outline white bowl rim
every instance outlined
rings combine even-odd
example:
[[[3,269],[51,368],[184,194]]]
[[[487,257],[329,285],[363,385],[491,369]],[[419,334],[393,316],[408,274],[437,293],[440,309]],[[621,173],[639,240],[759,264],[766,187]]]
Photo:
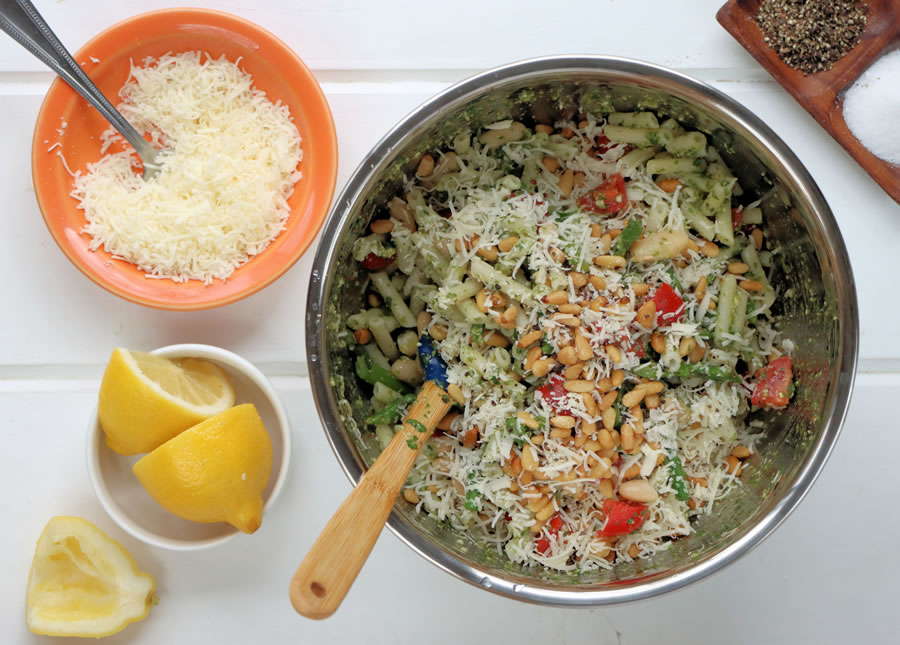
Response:
[[[292,458],[292,438],[287,412],[277,392],[269,379],[254,365],[242,357],[224,348],[203,344],[186,343],[164,346],[149,352],[171,358],[189,357],[201,358],[225,365],[245,375],[258,387],[271,404],[277,419],[283,447],[281,461],[275,474],[276,478],[270,494],[264,505],[264,514],[269,511],[279,496],[286,482]],[[99,450],[103,434],[99,423],[97,406],[95,405],[88,427],[86,447],[87,468],[92,487],[101,505],[114,522],[129,534],[147,544],[165,549],[179,551],[194,551],[222,544],[241,532],[233,528],[227,534],[200,540],[185,540],[163,537],[139,525],[126,515],[114,500],[101,474],[99,463]]]

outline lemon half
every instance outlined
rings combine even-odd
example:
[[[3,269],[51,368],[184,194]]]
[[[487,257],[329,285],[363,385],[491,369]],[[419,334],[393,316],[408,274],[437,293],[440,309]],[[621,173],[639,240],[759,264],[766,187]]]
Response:
[[[234,391],[225,374],[218,366],[206,360],[193,358],[170,359],[152,354],[116,348],[108,364],[101,383],[98,405],[98,417],[109,447],[119,454],[128,455],[149,452],[184,430],[231,407],[234,402]]]
[[[143,486],[159,504],[179,517],[198,522],[227,522],[246,533],[254,533],[262,522],[263,502],[262,496],[270,477],[273,455],[271,440],[253,404],[243,404],[234,407],[179,434],[135,463],[132,470]]]
[[[149,574],[139,571],[134,560],[124,547],[95,526],[82,518],[61,516],[50,519],[38,540],[29,578],[26,602],[26,620],[28,628],[36,634],[56,636],[99,637],[114,634],[133,622],[143,619],[154,602],[155,581]]]

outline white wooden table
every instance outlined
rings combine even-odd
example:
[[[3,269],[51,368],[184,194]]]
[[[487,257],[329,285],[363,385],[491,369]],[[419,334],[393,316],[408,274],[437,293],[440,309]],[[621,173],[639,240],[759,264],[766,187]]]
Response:
[[[47,519],[60,513],[84,516],[121,541],[157,580],[160,603],[146,620],[107,640],[111,643],[508,643],[518,639],[532,643],[796,643],[898,642],[893,623],[896,573],[900,572],[900,516],[893,507],[900,488],[894,475],[900,440],[894,421],[900,373],[900,301],[888,262],[897,257],[900,209],[713,20],[721,0],[556,2],[459,0],[443,3],[343,0],[324,2],[223,0],[206,6],[236,13],[267,28],[290,44],[316,73],[330,101],[339,134],[340,186],[383,132],[429,96],[472,73],[505,62],[544,54],[597,53],[634,57],[669,66],[713,84],[756,112],[792,147],[821,186],[838,219],[850,253],[859,292],[861,335],[859,376],[845,431],[824,473],[801,506],[772,537],[732,567],[689,588],[655,599],[607,609],[565,610],[524,605],[466,585],[428,565],[386,531],[339,613],[328,621],[312,622],[295,615],[286,596],[291,573],[349,487],[322,434],[306,378],[304,312],[312,251],[275,284],[242,302],[212,311],[188,314],[154,311],[117,299],[85,279],[62,255],[47,232],[34,199],[29,168],[31,131],[51,74],[14,42],[0,36],[0,184],[6,233],[0,241],[0,274],[4,279],[0,333],[0,517],[5,528],[0,539],[0,641],[16,644],[50,642],[25,630],[24,591],[34,544]],[[179,554],[149,548],[126,535],[106,516],[89,487],[84,458],[85,431],[105,363],[114,345],[145,349],[181,342],[214,343],[244,355],[271,376],[286,402],[295,432],[294,469],[283,496],[258,533],[201,553]],[[37,6],[72,50],[111,23],[149,9],[183,4],[165,1],[37,0]]]

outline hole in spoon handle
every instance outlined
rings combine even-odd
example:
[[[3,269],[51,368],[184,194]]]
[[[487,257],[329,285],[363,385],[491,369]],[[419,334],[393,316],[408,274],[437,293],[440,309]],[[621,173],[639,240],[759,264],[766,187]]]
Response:
[[[319,598],[323,598],[326,594],[326,590],[324,586],[319,583],[314,581],[310,585],[310,590],[315,596]]]

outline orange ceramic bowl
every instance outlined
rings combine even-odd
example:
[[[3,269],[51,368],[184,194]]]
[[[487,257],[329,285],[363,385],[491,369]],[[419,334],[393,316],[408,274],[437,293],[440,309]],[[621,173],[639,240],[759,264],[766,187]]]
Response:
[[[299,167],[303,175],[288,202],[291,209],[284,231],[261,253],[237,269],[227,280],[205,285],[199,281],[176,283],[170,280],[149,278],[130,263],[116,259],[101,249],[89,251],[89,236],[81,232],[86,222],[76,200],[70,196],[73,181],[56,152],[61,151],[73,172],[100,158],[100,135],[110,124],[59,78],[53,82],[39,112],[32,147],[33,182],[40,210],[51,233],[66,256],[89,278],[112,293],[139,304],[170,310],[196,310],[232,303],[267,286],[291,267],[312,243],[330,208],[337,172],[337,144],[333,120],[326,99],[312,73],[286,44],[260,27],[232,15],[204,9],[170,9],[141,14],[110,27],[84,45],[74,56],[94,82],[115,105],[119,90],[128,77],[131,60],[140,65],[146,56],[158,57],[168,52],[199,50],[218,58],[224,54],[232,63],[240,57],[240,66],[252,76],[256,87],[265,92],[270,100],[287,104],[302,138],[303,157]],[[58,141],[61,145],[48,153],[48,149]]]

